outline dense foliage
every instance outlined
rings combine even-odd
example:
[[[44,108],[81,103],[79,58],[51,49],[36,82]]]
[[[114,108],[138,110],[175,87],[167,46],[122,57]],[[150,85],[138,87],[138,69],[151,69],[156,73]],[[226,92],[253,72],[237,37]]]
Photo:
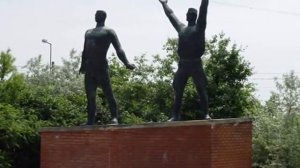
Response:
[[[58,126],[69,126],[78,125],[84,121],[85,102],[84,95],[82,88],[77,88],[77,93],[74,87],[79,85],[66,86],[73,80],[74,76],[66,77],[72,70],[67,66],[75,59],[71,53],[70,61],[64,61],[64,66],[50,73],[49,68],[41,64],[41,57],[35,58],[29,61],[27,66],[28,74],[19,74],[13,65],[15,59],[10,55],[9,51],[5,53],[1,53],[1,60],[7,60],[0,62],[0,67],[3,77],[0,82],[0,167],[6,168],[13,167],[39,167],[39,139],[38,132],[41,127]],[[66,70],[66,74],[61,72]]]
[[[254,167],[273,168],[296,168],[300,167],[300,98],[300,79],[292,72],[289,74],[283,75],[283,81],[276,81],[277,91],[272,93],[271,97],[261,111],[255,116],[254,143]]]
[[[252,75],[252,69],[249,64],[241,55],[242,50],[244,49],[238,48],[236,44],[231,45],[230,42],[231,42],[229,38],[225,38],[224,34],[213,37],[207,44],[207,53],[208,57],[205,63],[205,69],[207,74],[208,80],[208,90],[210,107],[209,110],[214,118],[226,118],[230,117],[234,118],[251,114],[254,110],[255,100],[252,95],[254,89],[251,83],[248,82],[248,77]]]

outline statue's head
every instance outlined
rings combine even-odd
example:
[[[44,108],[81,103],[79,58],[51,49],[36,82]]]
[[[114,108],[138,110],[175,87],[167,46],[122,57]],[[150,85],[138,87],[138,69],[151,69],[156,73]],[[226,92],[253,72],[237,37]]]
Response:
[[[101,10],[97,10],[99,11],[96,11],[95,17],[95,21],[98,23],[100,23],[105,22],[106,18],[107,15],[105,11]]]
[[[198,14],[197,9],[193,8],[189,8],[187,13],[186,16],[186,20],[189,22],[195,22],[197,18],[197,12]]]

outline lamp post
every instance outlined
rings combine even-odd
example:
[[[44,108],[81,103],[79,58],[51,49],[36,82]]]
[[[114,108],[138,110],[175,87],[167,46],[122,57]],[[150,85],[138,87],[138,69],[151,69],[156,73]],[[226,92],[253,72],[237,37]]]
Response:
[[[50,72],[52,69],[52,43],[48,42],[46,39],[42,39],[42,42],[50,45]]]

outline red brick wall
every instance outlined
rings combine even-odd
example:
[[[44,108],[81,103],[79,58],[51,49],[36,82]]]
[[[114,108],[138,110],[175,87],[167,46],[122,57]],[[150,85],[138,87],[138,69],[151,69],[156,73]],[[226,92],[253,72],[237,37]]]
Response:
[[[211,162],[212,168],[224,168],[224,164],[228,168],[251,168],[252,162],[252,124],[248,123],[242,123],[238,124],[229,124],[217,125],[212,128],[212,136],[211,140],[212,154]]]
[[[251,168],[252,125],[250,120],[233,119],[230,120],[178,122],[158,124],[154,124],[134,126],[102,127],[54,128],[43,129],[41,132],[41,168],[220,168]]]

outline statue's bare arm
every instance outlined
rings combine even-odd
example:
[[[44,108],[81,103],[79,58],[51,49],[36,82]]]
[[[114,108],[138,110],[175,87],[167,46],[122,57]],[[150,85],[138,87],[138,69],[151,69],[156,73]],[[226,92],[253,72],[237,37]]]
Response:
[[[209,1],[210,0],[202,0],[199,11],[199,15],[197,21],[197,29],[200,31],[205,31],[207,22],[207,12]]]
[[[113,47],[115,48],[118,58],[123,62],[127,69],[131,69],[132,71],[135,67],[135,65],[134,64],[130,64],[123,49],[122,48],[118,38],[114,30],[110,30],[111,38]]]
[[[176,30],[178,32],[179,32],[183,29],[185,25],[181,22],[178,19],[175,15],[173,11],[168,5],[167,2],[168,4],[168,0],[159,0],[161,3],[163,7],[164,11],[166,15],[169,19],[171,23]]]
[[[86,69],[85,70],[85,65],[87,58],[86,51],[86,47],[87,43],[85,38],[84,46],[82,54],[81,66],[79,70],[79,73],[85,73]]]

